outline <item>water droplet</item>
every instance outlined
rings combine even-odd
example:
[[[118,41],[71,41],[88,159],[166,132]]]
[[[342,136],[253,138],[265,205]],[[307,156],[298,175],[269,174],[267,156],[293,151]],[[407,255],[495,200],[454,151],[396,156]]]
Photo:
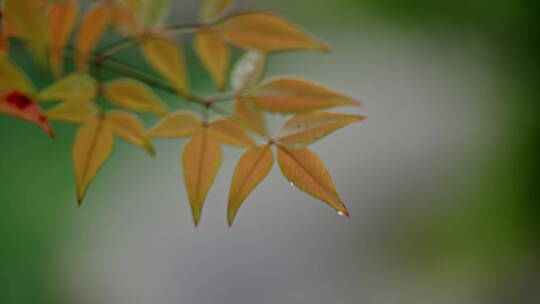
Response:
[[[346,216],[346,214],[340,211],[336,212],[338,213],[338,215],[342,216]]]
[[[294,186],[294,183],[290,182],[289,184],[290,186]]]

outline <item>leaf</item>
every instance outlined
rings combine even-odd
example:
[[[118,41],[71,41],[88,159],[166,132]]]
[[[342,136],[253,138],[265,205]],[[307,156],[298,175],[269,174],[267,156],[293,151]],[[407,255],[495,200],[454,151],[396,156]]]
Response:
[[[208,136],[208,132],[206,130],[194,136],[187,144],[184,149],[183,156],[184,179],[188,194],[194,223],[196,227],[200,220],[203,206],[208,192],[220,168],[222,160],[222,154],[220,144]]]
[[[155,151],[150,141],[143,124],[135,115],[127,112],[116,110],[107,112],[105,120],[110,127],[114,134],[133,144],[143,148],[151,155],[155,155]]]
[[[220,142],[226,144],[239,147],[251,147],[255,144],[252,139],[246,131],[241,126],[235,119],[226,118],[224,119],[219,119],[215,121],[210,124],[209,129],[210,135]]]
[[[109,100],[115,105],[130,110],[149,113],[161,116],[166,115],[168,111],[166,107],[159,97],[155,95],[151,89],[145,84],[136,80],[128,78],[122,78],[108,82],[104,87],[104,94],[108,100]]]
[[[290,149],[280,146],[278,149],[278,162],[282,172],[286,179],[301,190],[325,202],[342,215],[349,216],[348,212],[335,189],[332,179],[321,160],[313,152],[306,148],[300,149]]]
[[[252,92],[248,93],[245,97],[249,98],[257,102],[260,108],[269,112],[292,113],[299,113],[340,106],[352,105],[359,106],[360,102],[341,94],[332,91],[322,86],[302,79],[290,77],[281,77],[270,80]]]
[[[187,95],[189,90],[188,87],[186,68],[184,57],[180,47],[172,40],[166,37],[160,36],[149,39],[142,44],[142,53],[148,63],[160,74],[182,95]]]
[[[54,131],[49,124],[47,118],[43,113],[37,102],[36,102],[26,95],[18,91],[13,91],[7,92],[0,91],[0,113],[14,117],[37,125],[43,129],[50,137],[54,137]]]
[[[217,31],[231,42],[239,47],[247,49],[255,49],[264,52],[306,49],[328,52],[329,48],[323,43],[312,37],[296,25],[281,17],[265,12],[248,12],[233,15],[214,26],[215,30]]]
[[[86,12],[81,22],[78,34],[75,41],[75,47],[77,51],[75,62],[79,71],[87,72],[88,66],[88,61],[93,50],[107,28],[110,24],[112,15],[111,2],[107,1],[98,1],[91,6]]]
[[[231,75],[231,85],[233,89],[237,91],[240,90],[249,89],[256,85],[261,78],[264,74],[266,67],[267,57],[265,53],[257,52],[259,51],[251,51],[245,52],[243,56],[239,59],[233,68]]]
[[[97,83],[91,76],[86,73],[80,72],[74,72],[57,81],[38,94],[38,99],[41,101],[69,101],[73,100],[80,101],[88,101],[93,99],[97,93]]]
[[[78,203],[81,204],[88,188],[98,172],[110,155],[112,151],[114,143],[114,137],[110,127],[106,124],[101,116],[98,116],[93,119],[85,123],[79,130],[76,135],[72,152],[73,162],[77,184],[77,195]]]
[[[71,101],[62,103],[47,111],[46,115],[50,120],[54,120],[78,124],[83,123],[87,121],[96,117],[99,113],[99,111],[95,104],[91,102],[77,101]]]
[[[79,8],[77,0],[66,0],[65,3],[56,3],[52,5],[48,11],[47,16],[49,50],[49,61],[53,72],[56,77],[62,76],[63,68],[63,63],[64,49],[69,40],[71,34],[78,14]]]
[[[188,112],[177,112],[167,116],[160,121],[154,128],[149,131],[150,138],[166,137],[171,138],[176,138],[189,136],[194,134],[201,130],[202,125],[201,118],[192,113]]]
[[[214,21],[220,18],[228,12],[234,3],[234,0],[200,0],[199,3],[200,3],[199,14],[199,18],[202,22],[209,23]]]
[[[166,18],[168,14],[170,5],[170,0],[151,0],[153,1],[148,1],[144,11],[145,15],[144,16],[144,24],[148,27],[152,27],[156,25],[162,24]]]
[[[296,115],[286,121],[279,131],[279,142],[291,148],[301,148],[311,144],[339,129],[355,122],[359,122],[365,119],[365,117],[360,115],[341,114],[318,111],[309,113]]]
[[[230,56],[229,47],[221,37],[211,30],[201,30],[195,35],[194,45],[196,53],[206,69],[210,74],[214,83],[219,90],[224,90],[226,81],[226,76],[229,64]]]
[[[0,91],[19,91],[26,94],[32,94],[35,92],[35,88],[26,75],[19,70],[19,68],[7,60],[7,58],[0,58]]]
[[[138,19],[136,10],[133,7],[126,3],[119,2],[115,2],[113,7],[114,23],[114,28],[122,34],[129,35],[133,36],[142,33],[143,28]]]
[[[248,196],[255,188],[269,173],[273,165],[273,155],[269,145],[254,147],[244,153],[239,162],[235,170],[232,180],[229,194],[228,209],[228,224],[231,226],[238,211],[242,204]]]
[[[238,99],[235,103],[234,108],[235,114],[244,125],[254,131],[258,134],[262,136],[267,136],[267,127],[265,118],[261,110],[257,108],[256,104],[245,99]]]
[[[16,35],[19,37],[24,38],[26,43],[30,46],[35,57],[38,63],[42,64],[45,63],[46,53],[46,49],[47,29],[45,17],[42,9],[36,1],[32,0],[3,0],[3,13],[9,24],[16,29]]]
[[[9,51],[9,41],[7,36],[2,26],[0,24],[0,60],[3,60],[7,55]]]

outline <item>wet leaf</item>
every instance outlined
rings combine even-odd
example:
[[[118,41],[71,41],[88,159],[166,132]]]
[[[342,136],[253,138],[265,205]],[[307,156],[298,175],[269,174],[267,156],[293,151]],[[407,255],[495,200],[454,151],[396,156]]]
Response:
[[[172,138],[177,138],[190,136],[202,130],[201,129],[202,123],[200,117],[192,113],[188,112],[177,112],[169,115],[165,117],[153,128],[149,132],[150,137],[155,138],[163,137]]]
[[[189,90],[188,85],[186,69],[186,66],[183,53],[179,45],[173,40],[166,37],[156,37],[145,41],[142,45],[142,52],[147,62],[173,86],[182,95],[187,95]]]
[[[290,113],[299,113],[340,106],[359,106],[360,102],[341,94],[332,91],[320,85],[302,79],[290,77],[279,77],[271,80],[265,83],[255,90],[245,96],[256,101],[261,109],[271,112]]]
[[[81,22],[75,42],[75,47],[77,51],[76,57],[75,59],[76,65],[79,71],[87,71],[88,67],[88,63],[91,53],[107,28],[110,24],[112,15],[111,2],[107,1],[98,1],[91,6],[86,12]]]
[[[63,3],[54,3],[49,9],[47,13],[48,36],[49,48],[49,61],[53,72],[56,77],[62,76],[63,68],[63,63],[64,49],[69,40],[71,34],[78,14],[79,8],[77,0],[67,0]]]
[[[50,137],[54,137],[54,132],[48,122],[47,118],[42,111],[37,102],[31,99],[30,97],[19,91],[9,91],[11,92],[0,91],[0,113],[20,119],[37,125],[43,129]]]
[[[278,147],[278,162],[282,172],[288,181],[301,190],[325,202],[341,214],[348,216],[348,212],[335,189],[332,179],[321,160],[313,152],[306,148],[300,149],[290,149],[283,147]]]
[[[136,80],[128,78],[122,78],[108,82],[104,87],[104,94],[109,101],[118,106],[130,110],[154,114],[159,116],[163,116],[167,114],[167,108],[157,95],[155,95],[151,89],[145,84]]]
[[[229,226],[232,224],[237,213],[242,204],[248,196],[255,188],[269,173],[273,165],[273,156],[271,148],[268,144],[264,146],[254,147],[244,153],[239,162],[234,172],[229,194],[228,209],[227,217]]]
[[[33,85],[25,74],[21,72],[19,68],[7,60],[7,58],[0,58],[0,91],[18,91],[27,94],[31,95],[36,91]]]
[[[150,141],[144,126],[137,116],[127,112],[118,110],[113,110],[108,112],[107,112],[105,120],[110,127],[114,134],[135,145],[143,148],[151,155],[155,155],[155,151]]]
[[[339,129],[355,122],[359,122],[365,119],[365,117],[360,115],[342,114],[318,111],[308,113],[295,115],[286,121],[279,131],[279,142],[282,144],[292,148],[301,148],[311,144]]]
[[[209,136],[206,130],[194,136],[187,144],[184,149],[183,156],[184,179],[188,194],[194,223],[196,227],[200,220],[203,206],[208,192],[220,168],[222,160],[222,153],[220,144]]]
[[[97,83],[91,76],[86,73],[80,72],[74,72],[53,83],[53,84],[46,88],[38,94],[38,100],[43,101],[70,101],[74,100],[79,101],[87,101],[91,100],[96,96],[97,90]]]
[[[18,37],[25,38],[25,42],[30,46],[35,57],[38,63],[43,64],[46,62],[46,55],[47,27],[44,12],[39,3],[33,0],[3,0],[3,13],[9,24],[16,29],[16,34]]]
[[[267,131],[266,120],[262,112],[255,103],[245,99],[238,99],[235,103],[234,107],[235,115],[239,118],[240,122],[258,134],[262,136],[267,136]]]
[[[228,12],[231,8],[235,1],[233,0],[200,0],[199,3],[200,3],[199,14],[199,19],[203,22],[209,23],[214,21],[220,18]]]
[[[239,91],[246,89],[250,89],[256,85],[264,74],[266,68],[266,64],[267,58],[266,54],[256,51],[247,51],[236,63],[232,70],[231,75],[231,85],[234,90]]]
[[[78,124],[83,123],[89,120],[95,118],[99,114],[99,110],[94,103],[86,101],[70,101],[59,104],[46,112],[47,117],[51,120],[61,121],[65,122]]]
[[[72,152],[73,162],[77,184],[77,195],[78,203],[81,204],[88,188],[98,172],[110,155],[112,151],[114,143],[114,137],[111,129],[104,121],[100,115],[85,123],[78,131],[76,135]]]
[[[305,49],[321,51],[325,52],[329,51],[328,47],[323,43],[319,41],[294,24],[284,18],[265,12],[249,12],[236,14],[231,16],[217,24],[214,28],[232,43],[242,48],[249,49],[255,49],[264,52]]]
[[[211,123],[209,127],[209,131],[211,136],[220,142],[226,144],[239,147],[251,147],[255,144],[252,139],[246,131],[239,123],[237,120],[230,118],[226,118],[222,119],[219,119]]]
[[[222,90],[225,88],[226,78],[228,67],[229,67],[230,55],[229,47],[221,37],[221,36],[210,30],[201,30],[196,34],[194,42],[195,50],[199,58],[210,75],[216,87]]]

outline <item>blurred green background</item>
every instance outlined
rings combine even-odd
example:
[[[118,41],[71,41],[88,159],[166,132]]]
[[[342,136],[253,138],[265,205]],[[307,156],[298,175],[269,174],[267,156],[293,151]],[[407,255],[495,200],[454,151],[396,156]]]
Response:
[[[367,121],[340,132],[314,147],[328,167],[353,216],[349,220],[336,216],[330,209],[288,186],[276,169],[245,204],[233,229],[225,228],[225,199],[232,169],[241,152],[227,148],[225,163],[207,203],[200,229],[193,230],[178,160],[183,141],[156,141],[158,155],[154,160],[129,144],[118,142],[112,157],[92,186],[85,205],[76,207],[70,148],[76,127],[56,123],[57,138],[52,142],[35,127],[4,116],[0,117],[0,303],[467,303],[538,303],[540,299],[540,240],[538,175],[539,135],[539,1],[520,0],[398,1],[378,0],[240,1],[236,9],[265,9],[289,17],[332,45],[332,55],[302,52],[272,55],[268,75],[292,74],[305,76],[362,99],[365,105],[359,112],[368,116]],[[169,23],[190,23],[196,19],[195,1],[174,1]],[[209,81],[192,52],[188,51],[193,87],[211,93]],[[45,87],[51,78],[38,72],[26,58],[14,54],[39,87]],[[139,60],[135,51],[122,55],[126,61]]]

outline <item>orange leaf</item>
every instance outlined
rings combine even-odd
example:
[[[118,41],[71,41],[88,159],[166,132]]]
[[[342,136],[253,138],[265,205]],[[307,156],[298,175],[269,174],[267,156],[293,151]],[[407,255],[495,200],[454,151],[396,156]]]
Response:
[[[270,80],[252,92],[249,93],[245,96],[256,101],[261,109],[272,112],[289,113],[298,113],[339,106],[354,105],[359,106],[360,102],[341,94],[332,91],[320,85],[302,79],[290,77],[281,77]]]
[[[73,162],[77,184],[77,195],[78,203],[81,204],[89,185],[95,177],[101,167],[109,157],[112,151],[114,143],[114,137],[110,127],[106,124],[101,116],[98,116],[93,119],[85,123],[79,130],[76,135],[72,152]]]
[[[18,91],[13,91],[5,93],[0,90],[0,113],[2,113],[37,125],[43,129],[50,137],[54,137],[54,132],[48,122],[46,117],[37,103],[26,95]]]
[[[218,19],[224,15],[231,8],[234,3],[234,0],[200,0],[199,18],[202,22],[209,23],[214,21]]]
[[[201,130],[202,124],[200,117],[192,113],[188,112],[177,112],[163,118],[154,128],[152,128],[149,132],[150,137],[154,138],[163,137],[173,138],[184,137],[192,135],[196,133]]]
[[[49,51],[49,59],[52,70],[56,77],[58,77],[62,74],[63,68],[63,61],[64,49],[69,40],[71,34],[77,17],[79,8],[77,0],[68,0],[64,3],[55,3],[50,8],[47,15]]]
[[[16,35],[22,38],[25,38],[25,40],[31,48],[38,62],[44,64],[46,59],[46,51],[47,27],[43,9],[39,3],[34,0],[3,0],[3,9],[4,17],[8,20],[8,24],[16,29]]]
[[[361,121],[365,119],[365,117],[360,115],[354,115],[333,113],[318,111],[309,113],[296,115],[286,121],[279,131],[279,142],[291,148],[301,148],[311,144],[330,134],[335,131],[352,123]]]
[[[266,146],[255,147],[245,152],[241,158],[235,170],[232,180],[229,196],[227,217],[229,226],[232,224],[237,213],[242,204],[247,197],[263,179],[267,176],[271,169],[273,164],[273,155],[269,145],[264,145]]]
[[[206,130],[194,136],[187,144],[184,149],[183,157],[184,179],[188,194],[194,222],[196,227],[199,223],[204,203],[208,192],[220,168],[222,160],[222,154],[220,144],[211,138],[208,134]]]
[[[231,75],[231,85],[234,90],[239,90],[250,89],[258,83],[261,78],[264,74],[266,68],[267,54],[252,50],[245,53],[236,63],[232,70]]]
[[[254,145],[253,140],[241,125],[237,121],[233,119],[228,118],[226,119],[219,119],[215,121],[210,124],[209,129],[210,135],[216,139],[220,142],[226,144],[239,147],[250,147]]]
[[[283,147],[278,147],[278,162],[282,172],[286,179],[298,188],[303,191],[325,202],[342,215],[349,216],[348,212],[335,189],[332,179],[321,160],[312,152],[308,148],[298,149],[290,149]]]
[[[130,110],[154,114],[159,116],[163,116],[167,114],[167,108],[157,95],[145,84],[136,80],[128,78],[121,78],[108,82],[104,87],[104,96],[112,103],[118,106]]]
[[[196,34],[194,42],[195,51],[206,69],[210,74],[214,83],[220,90],[224,90],[226,81],[226,76],[229,64],[230,56],[229,48],[223,39],[213,31],[209,30],[201,30]]]
[[[127,112],[117,110],[113,110],[106,113],[105,122],[110,126],[114,134],[133,144],[143,148],[151,155],[155,155],[155,151],[145,130],[144,126],[137,116]]]
[[[63,121],[70,123],[77,123],[75,124],[83,123],[97,116],[99,111],[95,104],[91,102],[79,101],[70,101],[68,102],[62,103],[47,111],[47,117],[51,120]]]
[[[9,42],[8,38],[5,34],[3,29],[4,28],[0,26],[0,59],[1,59],[5,58],[8,53],[9,49]]]
[[[324,44],[311,36],[294,24],[284,18],[265,12],[249,12],[236,14],[231,16],[219,23],[214,27],[219,33],[225,37],[232,43],[242,48],[250,49],[254,49],[265,52],[304,49],[316,50],[325,52],[329,51],[328,47]]]
[[[88,61],[93,50],[107,28],[110,25],[112,14],[111,6],[109,1],[98,1],[87,10],[81,22],[78,34],[76,38],[75,45],[77,52],[75,60],[77,67],[80,71],[87,71],[88,67]]]
[[[139,33],[144,29],[137,18],[137,14],[134,8],[127,4],[119,2],[115,2],[113,7],[114,23],[115,27],[120,33],[128,35],[135,35]]]
[[[267,135],[267,131],[266,122],[264,115],[261,110],[257,108],[256,104],[245,99],[238,99],[235,103],[234,107],[235,115],[239,117],[240,122],[246,125],[246,126],[260,135],[265,136]]]
[[[142,53],[148,63],[170,83],[182,95],[187,95],[189,90],[188,85],[186,69],[186,66],[183,53],[178,45],[172,39],[162,36],[157,37],[153,37],[146,41],[142,45]]]

